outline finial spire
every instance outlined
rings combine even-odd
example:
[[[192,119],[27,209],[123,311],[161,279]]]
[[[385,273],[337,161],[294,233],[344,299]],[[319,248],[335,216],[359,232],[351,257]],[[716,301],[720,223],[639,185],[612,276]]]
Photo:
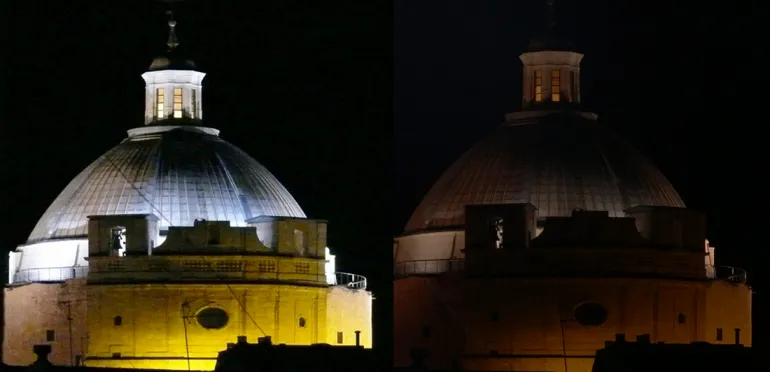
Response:
[[[169,50],[173,50],[175,48],[179,45],[176,35],[175,29],[176,23],[173,16],[173,12],[169,10],[167,13],[169,16],[168,27],[169,25],[169,37],[167,43]]]
[[[546,18],[546,29],[550,31],[555,25],[556,23],[554,15],[554,0],[546,0],[547,7]]]

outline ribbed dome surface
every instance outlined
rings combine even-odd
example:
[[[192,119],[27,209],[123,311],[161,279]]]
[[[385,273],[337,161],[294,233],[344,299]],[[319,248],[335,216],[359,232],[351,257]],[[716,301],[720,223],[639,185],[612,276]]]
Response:
[[[538,209],[538,217],[569,216],[574,209],[609,211],[610,216],[624,216],[624,209],[638,205],[685,207],[681,198],[661,172],[629,144],[621,140],[595,121],[574,115],[557,114],[543,117],[535,122],[503,125],[468,151],[445,172],[419,205],[407,225],[406,232],[463,226],[464,222],[464,206],[475,204],[533,203]]]
[[[87,236],[87,216],[93,215],[138,214],[153,213],[160,218],[161,231],[170,226],[192,226],[195,219],[229,220],[233,226],[244,226],[248,218],[263,215],[270,216],[305,217],[301,208],[290,194],[269,171],[241,150],[214,135],[180,130],[172,130],[167,132],[139,135],[128,138],[91,164],[74,179],[56,199],[41,218],[28,239],[28,243],[51,239],[81,237]]]

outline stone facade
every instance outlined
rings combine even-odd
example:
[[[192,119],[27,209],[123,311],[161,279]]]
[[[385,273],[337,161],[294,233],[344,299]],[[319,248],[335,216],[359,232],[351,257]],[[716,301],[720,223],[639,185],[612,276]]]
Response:
[[[4,362],[11,365],[26,365],[33,362],[32,345],[51,344],[50,362],[60,365],[82,364],[99,367],[212,370],[218,353],[240,335],[252,340],[269,335],[276,344],[306,345],[316,344],[372,346],[371,297],[363,277],[351,275],[330,279],[325,271],[326,221],[295,218],[260,218],[250,227],[231,227],[227,221],[199,221],[192,227],[171,228],[163,244],[153,247],[158,235],[157,219],[149,215],[92,216],[89,222],[89,268],[87,279],[68,280],[62,283],[36,283],[6,288]],[[116,233],[126,238],[114,239]]]

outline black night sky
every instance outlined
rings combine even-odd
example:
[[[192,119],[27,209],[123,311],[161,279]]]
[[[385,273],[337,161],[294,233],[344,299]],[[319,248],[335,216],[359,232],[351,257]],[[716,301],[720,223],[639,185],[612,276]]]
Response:
[[[338,270],[366,274],[376,297],[376,343],[388,351],[392,318],[392,236],[401,232],[410,214],[431,185],[458,156],[502,121],[504,114],[520,108],[521,65],[518,58],[531,32],[542,20],[545,0],[429,0],[304,2],[275,0],[254,2],[186,1],[176,7],[180,45],[207,75],[203,94],[205,123],[221,130],[223,138],[246,151],[271,171],[295,197],[309,217],[329,220],[329,243],[338,256]],[[766,114],[766,69],[759,61],[763,22],[747,21],[762,10],[750,2],[672,4],[668,2],[589,0],[556,1],[559,22],[573,30],[582,53],[582,96],[585,105],[650,156],[672,182],[688,206],[708,213],[709,234],[720,264],[746,268],[755,291],[754,314],[766,313],[766,276],[763,263],[767,226],[761,213],[766,213],[763,121]],[[141,76],[155,56],[164,51],[167,34],[165,6],[153,1],[105,1],[51,2],[9,1],[0,8],[0,141],[2,233],[0,243],[6,251],[24,242],[39,217],[71,179],[96,158],[125,138],[126,130],[143,124],[144,86]],[[765,345],[764,322],[755,317],[754,346]]]

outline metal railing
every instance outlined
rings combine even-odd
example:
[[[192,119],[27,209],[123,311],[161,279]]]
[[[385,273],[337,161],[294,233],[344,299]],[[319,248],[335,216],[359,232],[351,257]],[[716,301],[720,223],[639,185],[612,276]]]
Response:
[[[735,267],[727,266],[714,266],[716,278],[718,280],[722,280],[733,283],[745,284],[747,281],[747,272],[743,269]]]
[[[15,273],[11,284],[23,284],[37,282],[59,282],[72,279],[87,277],[89,270],[87,266],[72,267],[46,268],[20,270]],[[367,289],[367,281],[366,277],[356,274],[341,272],[334,273],[334,285],[357,289]],[[205,274],[213,274],[214,277],[218,273],[202,273],[198,272],[187,278],[188,279],[197,278],[199,279],[213,276]],[[121,271],[120,274],[132,277],[139,274],[158,273],[152,271],[132,272]],[[307,276],[317,280],[318,274],[284,273],[296,277]],[[274,275],[279,278],[277,271]],[[218,279],[224,279],[224,277],[218,277]],[[180,273],[183,277],[185,273]]]
[[[450,272],[464,271],[464,259],[444,259],[442,260],[419,260],[396,263],[394,267],[394,277],[403,277],[411,275],[433,275]]]
[[[57,282],[79,278],[85,278],[88,273],[88,267],[84,266],[80,266],[76,267],[43,268],[20,270],[14,274],[13,281],[11,284],[21,284],[33,282]]]
[[[335,272],[335,278],[334,285],[339,286],[344,286],[349,288],[358,289],[367,289],[367,280],[364,276],[356,274],[341,272]]]
[[[414,275],[434,275],[451,272],[465,271],[464,259],[444,259],[442,260],[419,260],[396,263],[394,266],[394,277],[399,278]],[[735,283],[745,284],[747,281],[747,273],[744,269],[728,266],[713,266],[715,279]]]

